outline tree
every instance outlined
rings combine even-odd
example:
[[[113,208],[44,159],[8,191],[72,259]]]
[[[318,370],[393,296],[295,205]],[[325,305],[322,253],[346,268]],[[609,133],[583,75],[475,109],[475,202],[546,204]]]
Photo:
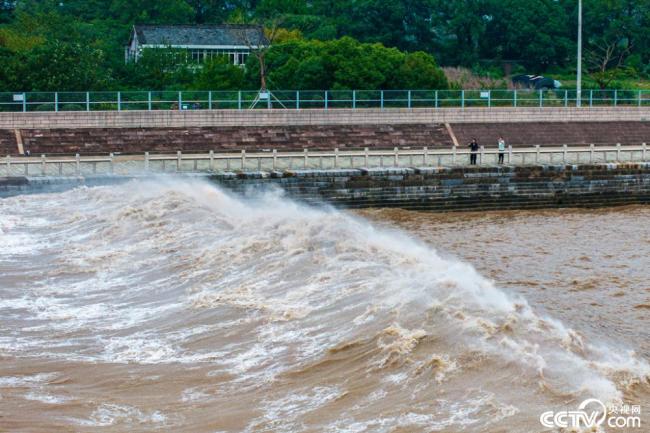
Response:
[[[70,44],[53,41],[37,47],[28,52],[20,54],[15,72],[17,74],[16,83],[22,90],[35,91],[74,91],[103,90],[110,86],[110,77],[106,70],[101,68],[104,58],[103,53],[99,50],[75,44]]]
[[[230,90],[241,89],[245,87],[245,74],[242,66],[236,66],[230,63],[227,57],[218,56],[212,59],[204,64],[198,73],[192,87],[197,90]]]
[[[399,86],[404,89],[444,89],[448,87],[447,80],[442,70],[437,66],[433,57],[423,52],[416,52],[407,55],[397,74]]]
[[[367,89],[441,88],[446,88],[447,84],[443,74],[436,64],[432,56],[422,52],[407,54],[393,48],[387,48],[380,44],[364,44],[347,37],[339,40],[327,41],[292,41],[287,43],[274,45],[268,52],[266,60],[269,66],[268,80],[275,88],[288,89]],[[259,72],[253,63],[246,68],[249,79]]]
[[[626,73],[624,63],[632,48],[625,38],[616,38],[609,40],[603,38],[598,42],[592,42],[586,56],[589,74],[599,87],[602,90],[606,89],[612,82]]]
[[[12,20],[14,11],[16,5],[14,0],[0,0],[0,24],[9,22]]]
[[[133,24],[137,23],[152,24],[189,24],[193,22],[197,13],[194,8],[184,0],[167,0],[163,1],[153,0],[115,0],[111,2],[110,11],[112,15],[122,22]]]
[[[545,70],[552,66],[564,66],[572,55],[574,51],[574,40],[569,37],[567,30],[570,26],[568,18],[558,2],[547,0],[490,0],[488,6],[489,14],[486,20],[485,32],[480,42],[480,54],[482,58],[497,60],[514,60],[528,68],[531,73]]]

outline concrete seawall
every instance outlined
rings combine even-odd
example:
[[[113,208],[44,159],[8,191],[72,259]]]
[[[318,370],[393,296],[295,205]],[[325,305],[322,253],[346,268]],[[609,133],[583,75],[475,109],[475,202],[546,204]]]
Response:
[[[342,208],[395,207],[407,209],[435,211],[465,211],[515,209],[532,209],[566,207],[599,207],[650,203],[650,163],[632,163],[626,164],[570,165],[548,165],[512,167],[454,167],[351,169],[329,170],[305,170],[277,172],[226,173],[198,176],[212,181],[229,190],[246,195],[280,189],[288,196],[299,201],[316,204],[324,203]],[[0,178],[0,195],[11,195],[30,192],[73,187],[82,184],[98,185],[126,181],[128,177],[105,176],[94,178]]]
[[[367,109],[353,109],[251,110],[143,111],[99,112],[57,112],[0,113],[0,129],[81,128],[177,128],[218,126],[265,126],[318,125],[411,124],[451,123],[565,122],[650,122],[650,107],[615,107],[572,108],[556,107],[533,108],[521,107],[517,108],[459,108]]]
[[[500,135],[512,146],[600,145],[628,144],[637,145],[650,142],[650,107],[540,108],[522,108],[365,109],[249,110],[143,111],[101,112],[58,112],[0,113],[0,155],[41,154],[104,154],[113,153],[239,151],[244,150],[348,149],[410,147],[448,148],[454,145],[463,145],[476,136],[482,144],[493,145]]]

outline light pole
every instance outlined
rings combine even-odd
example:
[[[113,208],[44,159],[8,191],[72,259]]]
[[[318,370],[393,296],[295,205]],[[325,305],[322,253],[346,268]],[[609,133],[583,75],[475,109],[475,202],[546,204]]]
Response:
[[[576,106],[581,108],[582,88],[582,0],[578,0],[578,22],[577,63],[577,77],[576,100]]]

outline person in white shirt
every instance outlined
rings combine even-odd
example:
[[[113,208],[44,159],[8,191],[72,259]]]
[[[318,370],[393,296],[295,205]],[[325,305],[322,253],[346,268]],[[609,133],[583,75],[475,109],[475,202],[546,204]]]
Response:
[[[505,140],[500,136],[498,140],[498,164],[503,164],[504,162],[505,144]]]

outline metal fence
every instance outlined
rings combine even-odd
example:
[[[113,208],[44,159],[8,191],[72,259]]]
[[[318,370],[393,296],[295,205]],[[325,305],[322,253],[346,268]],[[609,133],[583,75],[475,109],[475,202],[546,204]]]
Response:
[[[0,93],[0,112],[122,111],[135,110],[157,110],[246,109],[255,108],[259,109],[280,108],[289,109],[384,108],[505,107],[562,107],[577,106],[576,90],[379,90],[335,90],[297,91],[275,90],[266,94],[256,91],[145,91],[103,92],[52,92]],[[580,104],[587,107],[602,106],[650,106],[650,90],[586,90],[581,93]]]
[[[306,149],[301,152],[279,152],[275,150],[264,152],[247,152],[217,153],[213,152],[198,154],[159,154],[115,155],[84,157],[79,155],[58,157],[6,157],[0,164],[0,176],[76,176],[99,175],[132,175],[153,173],[202,172],[242,172],[317,169],[378,168],[397,167],[448,167],[468,165],[470,152],[467,148],[431,149],[425,148],[420,149],[354,150],[311,151]],[[549,148],[538,146],[514,149],[510,146],[504,153],[504,163],[508,165],[605,163],[622,162],[647,162],[649,157],[647,145],[643,143],[639,145],[591,146],[574,147],[566,146]],[[477,165],[497,165],[499,150],[481,148],[477,155]]]

